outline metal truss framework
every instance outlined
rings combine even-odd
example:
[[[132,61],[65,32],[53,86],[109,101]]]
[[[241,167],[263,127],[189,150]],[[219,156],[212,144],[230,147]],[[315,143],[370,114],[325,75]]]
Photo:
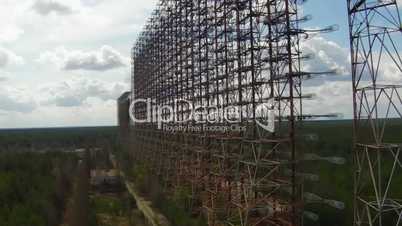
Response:
[[[155,176],[159,177],[168,191],[183,189],[189,190],[188,202],[192,212],[207,215],[208,225],[279,225],[294,226],[302,224],[303,203],[302,198],[302,180],[296,176],[299,153],[296,140],[296,130],[299,119],[303,119],[301,81],[309,74],[300,72],[299,36],[305,32],[299,28],[298,6],[295,1],[285,0],[175,0],[162,0],[137,41],[132,52],[133,64],[132,99],[153,99],[151,108],[144,103],[135,103],[134,116],[138,119],[150,118],[149,123],[135,123],[131,131],[136,160],[147,164]],[[276,111],[275,122],[276,130],[273,134],[258,127],[255,122],[267,123],[267,108]],[[237,109],[236,114],[230,114],[231,120],[220,120],[222,115],[208,121],[206,117],[231,110],[234,105]],[[189,118],[193,111],[199,116],[183,123],[173,122],[160,123],[171,117],[179,121]],[[212,126],[227,126],[224,128],[241,128],[237,130],[213,131]],[[174,111],[160,110],[155,106],[170,106]],[[165,128],[180,127],[182,131],[170,132]],[[185,100],[191,103],[176,102],[176,100]]]
[[[354,118],[355,169],[354,212],[354,226],[368,225],[373,226],[383,226],[402,225],[402,200],[396,198],[401,196],[400,190],[397,186],[401,177],[402,167],[400,134],[396,135],[392,128],[392,122],[402,118],[402,102],[401,95],[402,85],[392,81],[397,81],[391,77],[402,73],[402,59],[398,52],[402,49],[398,45],[402,44],[402,25],[396,0],[375,1],[371,0],[348,0],[348,7],[350,28],[353,82]]]

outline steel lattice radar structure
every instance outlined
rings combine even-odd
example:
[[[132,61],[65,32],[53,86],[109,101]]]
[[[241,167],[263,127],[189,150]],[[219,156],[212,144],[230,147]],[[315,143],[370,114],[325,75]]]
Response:
[[[391,132],[388,127],[393,120],[402,118],[402,101],[401,97],[402,85],[390,80],[391,73],[402,73],[402,60],[399,54],[402,37],[402,25],[397,2],[392,0],[377,1],[361,0],[348,0],[348,10],[349,14],[351,46],[354,114],[355,170],[355,187],[354,194],[355,198],[354,225],[370,225],[389,226],[402,224],[402,199],[394,196],[400,189],[394,179],[402,177],[401,166],[401,140],[394,140],[390,139]],[[388,66],[393,67],[394,71],[385,71]]]
[[[303,71],[301,62],[309,57],[303,54],[300,44],[310,33],[329,32],[335,30],[333,26],[316,30],[303,29],[301,24],[310,18],[299,14],[303,1],[283,0],[161,0],[132,49],[132,87],[130,101],[130,128],[126,130],[130,137],[130,147],[135,162],[145,164],[154,177],[158,179],[168,194],[183,189],[189,192],[186,203],[193,214],[204,215],[210,225],[267,225],[296,226],[303,225],[303,215],[316,220],[316,214],[304,210],[305,202],[320,202],[342,210],[344,204],[335,200],[328,200],[317,195],[303,191],[303,180],[318,180],[316,175],[303,173],[300,162],[310,159],[326,161],[336,164],[344,164],[344,159],[303,153],[300,142],[302,121],[309,119],[337,116],[332,114],[312,115],[303,114],[303,102],[308,101],[313,95],[302,93],[303,81],[334,71],[317,72]],[[383,55],[401,71],[401,59],[393,36],[401,36],[401,26],[396,1],[380,1],[348,0],[351,36],[355,113],[356,180],[355,193],[355,225],[396,225],[401,223],[401,203],[392,197],[392,177],[401,172],[400,145],[385,143],[385,119],[400,117],[401,99],[399,95],[400,86],[379,79],[381,71]],[[390,172],[387,177],[381,167],[385,165]]]

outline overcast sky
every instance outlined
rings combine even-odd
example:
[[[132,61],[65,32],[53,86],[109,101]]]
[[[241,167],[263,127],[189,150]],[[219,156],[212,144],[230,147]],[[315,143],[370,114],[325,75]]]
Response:
[[[116,98],[123,92],[129,89],[130,63],[130,49],[156,3],[154,0],[0,0],[0,128],[14,128],[116,125]],[[351,90],[346,8],[345,1],[337,0],[309,0],[302,12],[313,15],[313,20],[304,25],[308,27],[323,27],[327,25],[338,24],[341,30],[332,34],[315,36],[303,44],[304,52],[314,53],[314,60],[305,63],[305,70],[318,71],[333,69],[339,72],[336,78],[327,77],[307,84],[307,92],[316,93],[316,98],[306,104],[308,111],[319,113],[342,113],[349,118],[351,114]]]
[[[129,89],[128,83],[130,72],[130,49],[137,35],[141,30],[145,20],[156,4],[155,0],[10,0],[0,0],[0,128],[52,127],[67,126],[83,126],[116,125],[116,113],[115,99],[124,91]]]

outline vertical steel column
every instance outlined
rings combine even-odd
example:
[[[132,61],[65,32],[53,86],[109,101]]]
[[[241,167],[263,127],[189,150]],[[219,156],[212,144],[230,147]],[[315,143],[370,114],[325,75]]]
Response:
[[[354,121],[354,162],[355,166],[354,209],[354,226],[360,226],[364,225],[377,226],[402,225],[402,205],[398,190],[395,179],[402,176],[401,149],[400,137],[393,136],[395,132],[390,128],[394,122],[400,121],[402,117],[402,102],[401,95],[402,87],[400,82],[402,69],[402,62],[400,54],[402,39],[402,27],[398,5],[396,0],[380,1],[358,0],[347,0],[349,17],[353,91]]]

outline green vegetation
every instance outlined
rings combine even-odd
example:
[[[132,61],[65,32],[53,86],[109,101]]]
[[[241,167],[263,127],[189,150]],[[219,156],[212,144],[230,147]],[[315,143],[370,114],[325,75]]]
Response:
[[[106,141],[111,141],[114,145],[117,135],[117,127],[88,127],[86,128],[59,128],[37,129],[22,129],[0,130],[0,151],[56,151],[59,149],[78,148],[90,146],[100,145]]]
[[[94,207],[96,212],[100,214],[110,214],[116,216],[122,216],[125,210],[124,202],[114,197],[99,196],[95,196],[92,200],[92,204]]]
[[[118,217],[123,217],[129,215],[130,213],[131,208],[130,204],[131,198],[126,195],[116,196],[98,195],[94,195],[91,200],[91,204],[97,214],[107,214],[111,216]]]
[[[197,226],[206,225],[206,220],[198,216],[193,216],[189,207],[189,191],[185,188],[176,188],[176,193],[168,195],[164,190],[164,186],[157,178],[149,176],[148,167],[144,164],[133,165],[130,154],[124,151],[116,144],[117,132],[116,127],[102,127],[98,128],[82,128],[19,130],[0,130],[0,225],[13,226],[58,226],[62,221],[67,205],[66,200],[86,200],[84,196],[74,195],[73,183],[77,185],[78,181],[74,181],[78,174],[77,167],[78,160],[76,156],[58,151],[90,146],[95,147],[105,147],[118,153],[119,162],[130,179],[134,182],[138,190],[150,200],[169,220],[173,226]],[[306,180],[304,190],[318,195],[326,199],[345,202],[345,209],[339,210],[322,203],[306,203],[305,209],[318,214],[320,218],[317,222],[306,219],[305,226],[351,226],[353,215],[353,191],[352,121],[337,121],[306,122],[299,134],[303,135],[299,137],[303,144],[302,150],[306,153],[312,153],[324,157],[336,156],[345,158],[347,162],[343,165],[334,164],[327,161],[306,161],[300,169],[304,172],[318,175],[321,180],[315,181]],[[90,207],[88,225],[96,225],[96,213],[119,217],[127,214],[127,204],[121,199],[94,196],[89,202]],[[397,142],[401,134],[402,124],[399,120],[388,124],[389,136],[385,139],[390,142]],[[402,198],[402,177],[396,177],[394,181],[397,185],[396,194]],[[97,155],[96,163],[106,166],[109,164],[106,156]],[[43,150],[50,151],[56,152],[43,152]],[[40,154],[34,151],[41,151]]]
[[[130,201],[132,201],[127,193],[116,195],[105,195],[99,194],[91,197],[91,204],[92,212],[96,214],[96,226],[129,226],[134,225],[138,226],[145,225],[143,216],[140,211],[133,209]]]
[[[311,173],[319,175],[320,180],[316,182],[305,181],[304,191],[311,192],[329,200],[337,200],[345,203],[345,209],[341,210],[336,209],[325,204],[307,203],[305,209],[318,214],[320,218],[318,222],[312,222],[306,218],[305,226],[317,226],[321,225],[330,226],[351,226],[353,223],[353,187],[354,179],[352,175],[354,170],[353,159],[353,147],[352,142],[353,132],[352,121],[348,120],[342,121],[326,121],[308,122],[303,125],[302,132],[304,136],[303,149],[304,153],[313,153],[323,157],[341,157],[346,159],[346,163],[342,165],[338,165],[325,161],[309,161],[305,162],[301,169],[304,172]],[[392,120],[387,124],[387,128],[385,142],[396,142],[400,143],[402,127],[402,120]],[[393,192],[394,197],[402,197],[402,177],[396,177],[394,181],[395,186]],[[368,129],[363,129],[360,133],[363,137],[367,137]],[[309,134],[315,134],[317,139],[309,139]]]
[[[353,193],[353,174],[352,135],[352,121],[324,121],[320,122],[308,122],[303,125],[303,134],[307,136],[310,134],[315,135],[317,139],[307,139],[303,136],[305,153],[313,153],[323,157],[332,157],[334,156],[346,158],[346,164],[342,165],[338,165],[323,161],[306,161],[302,168],[304,172],[316,174],[320,177],[318,182],[305,181],[305,191],[316,194],[326,199],[338,200],[344,202],[346,206],[344,210],[339,210],[324,204],[314,203],[306,204],[306,209],[319,215],[320,219],[316,223],[306,219],[305,226],[316,226],[320,225],[331,226],[348,226],[352,225],[353,213],[353,201],[352,197]]]
[[[66,220],[68,205],[75,202],[79,209],[85,210],[85,204],[87,199],[89,186],[85,180],[76,180],[80,172],[78,167],[78,156],[68,152],[77,148],[88,147],[105,147],[109,149],[114,149],[117,133],[117,127],[100,127],[98,128],[68,128],[0,130],[0,225],[11,226],[58,226]],[[96,218],[92,212],[78,211],[89,216],[89,225],[94,225]]]
[[[130,160],[128,154],[123,152],[120,158],[121,165],[126,173],[126,175],[135,185],[137,190],[151,201],[155,208],[159,210],[169,221],[172,226],[180,226],[184,225],[189,226],[203,226],[207,225],[206,220],[201,216],[193,216],[188,204],[190,193],[187,188],[177,188],[172,196],[163,191],[164,186],[154,177],[149,177],[150,173],[147,171],[148,167],[144,164],[133,165],[128,164]]]
[[[354,180],[353,176],[353,147],[352,143],[353,133],[352,121],[348,120],[340,121],[317,121],[305,122],[302,129],[297,133],[302,135],[298,137],[302,144],[301,152],[314,154],[323,157],[340,157],[346,159],[345,164],[336,164],[323,160],[319,160],[305,161],[300,170],[306,173],[319,175],[319,181],[313,181],[305,180],[304,191],[315,194],[325,199],[341,201],[345,204],[345,209],[337,209],[327,204],[319,203],[305,203],[305,210],[315,213],[319,216],[319,220],[315,222],[305,217],[305,226],[351,226],[353,222],[353,184]],[[184,189],[178,189],[174,195],[168,195],[163,192],[163,185],[159,184],[158,180],[150,175],[145,164],[133,166],[130,162],[130,155],[123,152],[120,156],[120,162],[136,185],[138,190],[150,197],[156,207],[160,209],[162,213],[166,215],[173,225],[199,225],[204,221],[192,217],[188,210],[186,201],[188,196]],[[393,120],[387,124],[387,131],[388,136],[384,138],[388,142],[400,142],[400,137],[402,129],[402,122],[399,120]],[[396,177],[394,181],[396,185],[394,192],[395,197],[402,197],[402,177]],[[368,130],[364,130],[360,133],[367,137]]]
[[[70,173],[75,170],[76,159],[74,156],[59,153],[47,154],[22,153],[18,154],[4,153],[0,153],[0,219],[1,225],[14,226],[55,226],[60,224],[62,220],[66,197],[68,195],[72,179]]]
[[[155,206],[168,218],[170,223],[174,226],[186,225],[187,226],[203,226],[207,225],[206,221],[202,216],[195,217],[191,217],[191,213],[188,212],[189,208],[186,208],[186,199],[187,197],[183,194],[179,194],[179,196],[168,198],[161,197],[155,202]]]

